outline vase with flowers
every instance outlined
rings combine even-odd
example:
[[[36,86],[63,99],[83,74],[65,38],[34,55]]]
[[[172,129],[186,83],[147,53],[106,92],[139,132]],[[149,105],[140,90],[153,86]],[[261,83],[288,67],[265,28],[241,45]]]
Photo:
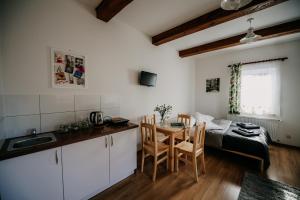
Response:
[[[163,125],[165,124],[166,119],[168,119],[170,114],[171,114],[172,108],[172,106],[164,104],[159,106],[158,104],[155,108],[154,111],[159,113],[160,115],[160,124]]]

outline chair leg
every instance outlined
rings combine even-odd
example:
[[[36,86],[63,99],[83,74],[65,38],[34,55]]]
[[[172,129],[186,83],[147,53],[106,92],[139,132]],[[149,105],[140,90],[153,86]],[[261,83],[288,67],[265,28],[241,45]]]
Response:
[[[144,167],[144,163],[145,155],[144,148],[142,151],[142,156],[141,167],[141,171],[143,174]]]
[[[169,151],[167,151],[167,157],[166,162],[167,172],[169,169]]]
[[[178,172],[179,159],[178,155],[178,151],[179,150],[175,149],[175,171]]]
[[[204,157],[204,153],[202,153],[201,156],[202,172],[204,175],[206,172],[205,161]]]
[[[154,183],[156,179],[157,167],[157,156],[155,156],[154,159],[154,166],[153,175],[153,179],[152,179]]]
[[[193,167],[194,171],[195,181],[198,182],[198,178],[197,165],[197,157],[195,156],[194,155],[192,159],[193,161]]]

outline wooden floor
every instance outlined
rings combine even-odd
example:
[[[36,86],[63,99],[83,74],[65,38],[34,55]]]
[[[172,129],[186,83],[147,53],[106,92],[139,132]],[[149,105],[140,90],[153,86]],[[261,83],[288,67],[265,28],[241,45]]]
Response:
[[[194,182],[192,170],[190,166],[181,164],[179,174],[167,172],[164,165],[160,166],[158,170],[157,180],[154,184],[151,180],[152,166],[152,162],[150,158],[146,161],[145,171],[143,175],[140,171],[116,185],[99,194],[92,199],[96,200],[101,199],[107,200],[146,199],[154,200],[159,199],[164,200],[169,199],[176,200],[205,199],[209,200],[213,199],[232,200],[237,199],[239,193],[242,180],[245,172],[250,171],[259,174],[259,164],[257,161],[229,153],[206,148],[206,174],[200,176],[198,184]],[[265,173],[261,175],[269,178],[275,180],[295,186],[300,188],[300,150],[298,149],[272,145],[270,148],[270,153],[271,165]],[[140,158],[137,163],[140,164]]]

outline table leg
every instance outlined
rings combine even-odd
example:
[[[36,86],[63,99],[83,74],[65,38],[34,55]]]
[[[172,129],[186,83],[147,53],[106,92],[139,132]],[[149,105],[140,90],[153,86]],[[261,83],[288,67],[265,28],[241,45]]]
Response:
[[[170,142],[169,146],[170,150],[169,148],[170,154],[169,152],[170,158],[169,157],[170,162],[170,168],[171,172],[174,172],[174,148],[175,144],[174,146],[175,140],[174,142],[175,138],[175,134],[171,134],[170,138]]]

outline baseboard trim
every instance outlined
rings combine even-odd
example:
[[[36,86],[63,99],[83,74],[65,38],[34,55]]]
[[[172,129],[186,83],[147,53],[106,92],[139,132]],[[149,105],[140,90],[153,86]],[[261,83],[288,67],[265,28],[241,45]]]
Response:
[[[300,150],[300,147],[286,144],[284,144],[272,141],[271,145],[272,144],[273,145],[285,147],[290,148],[296,149]]]

